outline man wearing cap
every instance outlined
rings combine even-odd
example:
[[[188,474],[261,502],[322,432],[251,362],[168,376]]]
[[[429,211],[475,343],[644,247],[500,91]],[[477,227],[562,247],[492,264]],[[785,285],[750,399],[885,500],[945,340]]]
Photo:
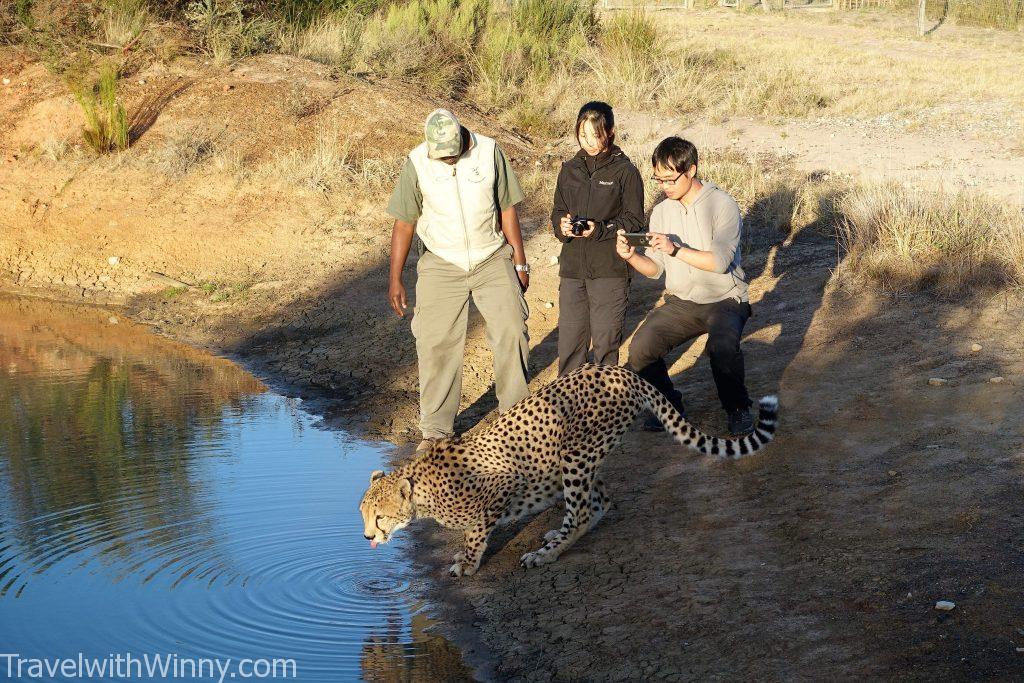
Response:
[[[528,395],[526,370],[528,353],[526,290],[530,281],[516,205],[524,195],[506,158],[493,139],[468,131],[449,110],[437,109],[425,121],[425,141],[410,152],[388,206],[388,212],[394,219],[390,267],[389,300],[397,315],[404,316],[408,298],[401,278],[414,235],[419,236],[415,306],[412,327],[418,355],[420,391],[420,427],[423,437],[417,451],[425,450],[437,439],[451,436],[461,397],[462,369],[470,296],[485,320],[488,341],[493,353],[496,392],[501,412]]]

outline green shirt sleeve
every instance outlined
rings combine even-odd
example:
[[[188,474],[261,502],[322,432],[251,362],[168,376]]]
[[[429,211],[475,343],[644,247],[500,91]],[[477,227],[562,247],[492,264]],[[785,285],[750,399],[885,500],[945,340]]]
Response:
[[[501,212],[520,202],[524,199],[524,194],[511,166],[501,149],[495,144],[496,185],[495,190],[497,203]]]
[[[423,200],[415,167],[411,160],[407,158],[399,176],[398,182],[390,198],[387,211],[391,216],[398,220],[410,223],[415,223],[422,213]]]

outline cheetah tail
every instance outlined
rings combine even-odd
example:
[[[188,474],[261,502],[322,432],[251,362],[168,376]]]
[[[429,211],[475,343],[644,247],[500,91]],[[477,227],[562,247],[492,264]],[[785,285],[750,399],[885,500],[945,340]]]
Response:
[[[734,438],[722,438],[709,436],[687,422],[664,396],[651,385],[646,383],[645,407],[653,412],[676,441],[705,455],[709,455],[725,459],[739,459],[755,453],[773,440],[777,428],[778,399],[774,395],[763,397],[759,402],[758,422],[753,432],[742,437]]]

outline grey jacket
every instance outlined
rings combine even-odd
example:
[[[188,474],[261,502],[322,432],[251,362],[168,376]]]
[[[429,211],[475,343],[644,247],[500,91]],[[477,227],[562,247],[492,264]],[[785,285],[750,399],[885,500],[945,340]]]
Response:
[[[742,219],[738,205],[729,194],[714,184],[702,181],[703,186],[691,208],[678,201],[666,199],[655,206],[650,219],[650,231],[664,233],[676,236],[675,242],[697,250],[710,251],[715,257],[715,272],[705,271],[692,266],[659,250],[649,249],[645,254],[657,264],[658,269],[651,279],[658,279],[665,273],[665,291],[679,298],[701,304],[718,302],[730,298],[744,302],[748,301],[748,288],[745,275],[741,265],[740,242],[742,230]]]

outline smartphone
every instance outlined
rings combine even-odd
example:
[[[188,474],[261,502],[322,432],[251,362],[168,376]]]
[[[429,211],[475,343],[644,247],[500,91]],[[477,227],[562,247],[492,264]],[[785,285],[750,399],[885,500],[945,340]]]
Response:
[[[634,233],[628,233],[628,232],[623,235],[630,246],[637,247],[646,247],[650,245],[651,234],[646,232]]]

